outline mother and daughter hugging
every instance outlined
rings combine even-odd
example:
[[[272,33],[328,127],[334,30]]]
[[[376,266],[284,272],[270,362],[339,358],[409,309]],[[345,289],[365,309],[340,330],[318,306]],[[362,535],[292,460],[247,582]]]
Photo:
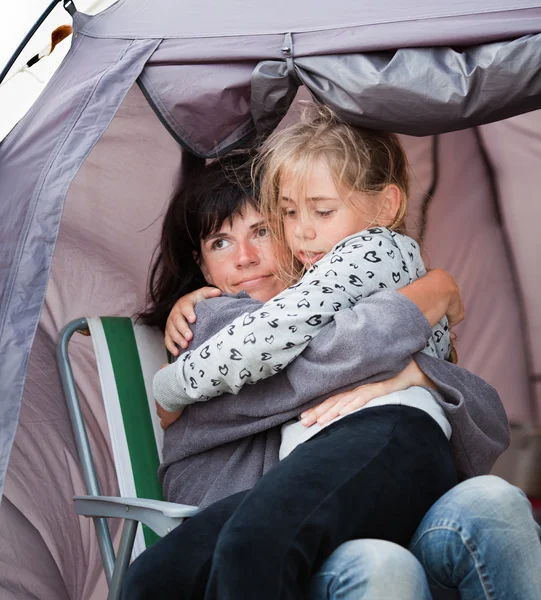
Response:
[[[151,306],[142,318],[166,331],[166,345],[178,359],[155,374],[154,391],[165,436],[160,475],[167,500],[201,506],[202,510],[143,553],[127,571],[123,599],[318,600],[541,599],[541,542],[529,503],[520,490],[487,473],[508,442],[508,427],[503,407],[493,387],[455,364],[449,329],[462,319],[462,303],[454,278],[440,269],[426,273],[417,243],[404,234],[408,181],[407,159],[394,134],[355,128],[340,121],[329,108],[309,105],[298,123],[271,136],[252,165],[247,155],[233,155],[203,167],[175,196],[165,217],[160,248],[151,276]]]

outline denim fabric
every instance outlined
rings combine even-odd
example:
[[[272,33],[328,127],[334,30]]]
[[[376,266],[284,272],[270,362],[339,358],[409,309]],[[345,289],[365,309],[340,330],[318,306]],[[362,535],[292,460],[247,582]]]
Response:
[[[403,547],[388,541],[372,539],[350,541],[343,544],[327,559],[319,570],[311,579],[307,600],[432,600],[424,570],[414,555]]]
[[[311,582],[309,600],[468,600],[541,600],[541,529],[532,517],[531,507],[521,490],[494,476],[484,476],[468,480],[456,486],[439,499],[424,517],[411,542],[410,552],[389,542],[371,539],[350,541],[338,548],[325,562]]]
[[[530,503],[519,489],[494,476],[484,476],[470,479],[458,485],[440,498],[425,516],[410,544],[410,549],[419,560],[425,569],[434,600],[541,600],[541,552],[540,529],[533,517]]]

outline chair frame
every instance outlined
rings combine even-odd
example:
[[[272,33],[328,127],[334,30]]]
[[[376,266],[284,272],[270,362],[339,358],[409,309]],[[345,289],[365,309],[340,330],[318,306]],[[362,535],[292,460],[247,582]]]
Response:
[[[155,531],[158,535],[163,536],[181,523],[186,518],[194,515],[200,510],[196,507],[148,499],[102,496],[90,447],[88,436],[81,409],[68,352],[68,344],[75,332],[90,336],[87,318],[79,318],[68,323],[60,333],[56,346],[56,354],[57,364],[73,430],[84,479],[87,496],[74,496],[76,512],[80,515],[93,519],[106,578],[109,588],[107,600],[116,600],[120,598],[122,582],[130,561],[138,524],[143,523]],[[124,524],[117,554],[115,554],[107,518],[117,518],[124,519]]]

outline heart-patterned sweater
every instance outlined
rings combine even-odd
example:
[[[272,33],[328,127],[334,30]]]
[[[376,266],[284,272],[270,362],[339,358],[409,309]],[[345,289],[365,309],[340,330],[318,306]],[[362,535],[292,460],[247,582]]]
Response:
[[[155,376],[153,389],[156,400],[167,410],[172,412],[192,403],[206,400],[227,393],[236,394],[245,385],[259,382],[278,373],[299,356],[308,344],[339,311],[350,308],[363,299],[383,290],[394,290],[402,288],[426,273],[417,242],[409,237],[385,228],[374,227],[348,237],[340,242],[326,255],[306,272],[302,279],[255,311],[243,314],[208,340],[204,345],[183,354],[177,362]],[[424,351],[429,355],[444,359],[449,356],[450,338],[447,320],[445,316],[435,327]]]

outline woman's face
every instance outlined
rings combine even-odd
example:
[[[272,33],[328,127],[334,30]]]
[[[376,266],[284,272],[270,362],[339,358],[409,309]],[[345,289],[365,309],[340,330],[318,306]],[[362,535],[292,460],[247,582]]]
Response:
[[[276,276],[277,267],[268,227],[260,214],[251,205],[246,205],[242,214],[234,217],[231,225],[227,219],[219,231],[201,241],[201,251],[200,266],[206,281],[226,293],[235,294],[241,291],[248,293],[252,298],[265,302],[281,292],[284,286]]]

